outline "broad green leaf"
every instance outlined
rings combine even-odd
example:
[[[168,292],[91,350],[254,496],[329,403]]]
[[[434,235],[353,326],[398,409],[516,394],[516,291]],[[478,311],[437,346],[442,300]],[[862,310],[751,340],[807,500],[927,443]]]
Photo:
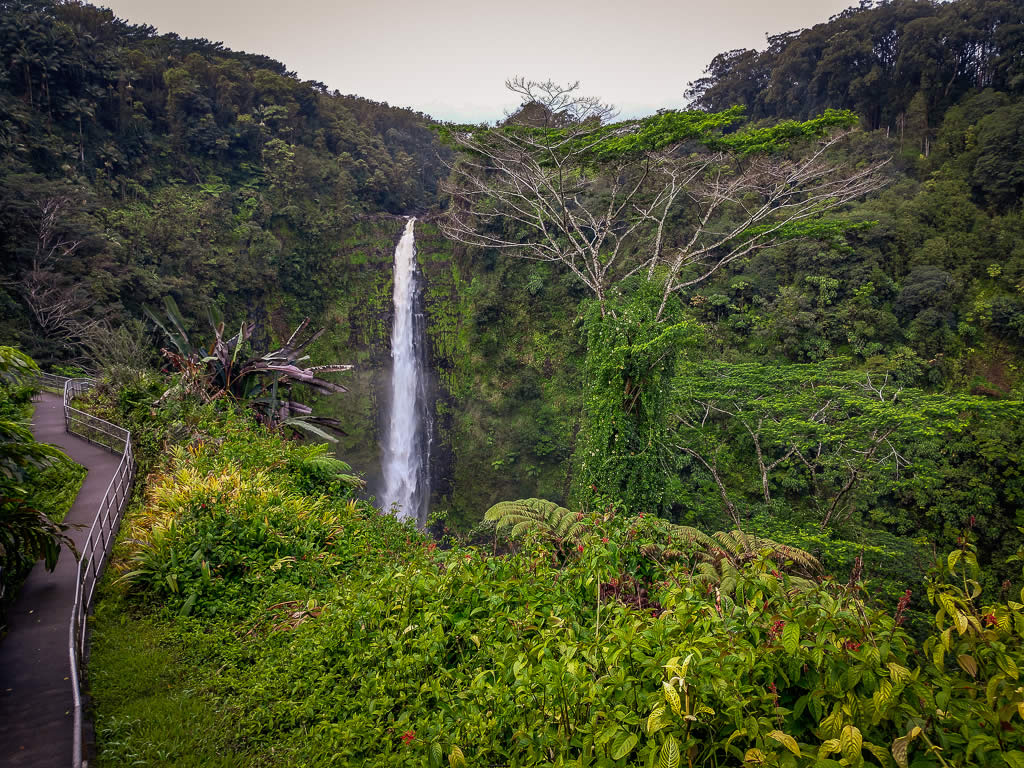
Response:
[[[952,627],[949,627],[940,634],[942,644],[946,651],[951,650],[952,644]]]
[[[831,714],[821,721],[819,725],[822,731],[823,735],[830,739],[837,738],[840,734],[842,728],[843,716],[840,707],[836,705]]]
[[[638,738],[636,734],[632,733],[625,733],[616,740],[612,747],[611,754],[612,759],[619,760],[625,757],[631,753],[638,742]]]
[[[1024,751],[1015,750],[1011,752],[1006,752],[1002,754],[1003,759],[1006,763],[1006,764],[1012,768],[1024,768]]]
[[[960,654],[957,658],[958,665],[973,678],[976,678],[978,673],[978,668],[977,663],[973,657],[967,654]]]
[[[663,685],[664,697],[666,701],[671,707],[675,714],[679,715],[681,711],[681,704],[679,695],[674,686],[668,682],[664,682]]]
[[[726,749],[727,749],[734,739],[738,738],[747,734],[746,729],[738,729],[733,732],[726,741],[725,745]]]
[[[800,748],[795,738],[779,730],[774,730],[767,735],[784,746],[797,757],[801,756]]]
[[[659,768],[678,768],[680,757],[679,747],[674,737],[669,735],[663,745],[660,752],[659,759]]]
[[[744,757],[744,763],[764,764],[767,760],[765,755],[760,749],[752,748],[747,750]]]
[[[862,735],[859,729],[852,725],[847,725],[843,729],[840,735],[840,742],[842,755],[850,764],[858,764],[862,760],[861,756],[863,741]]]
[[[947,561],[948,568],[951,574],[955,573],[955,566],[963,553],[963,551],[959,549],[955,549],[949,553]]]
[[[461,749],[457,746],[453,746],[448,756],[448,760],[451,768],[466,768],[467,763]]]
[[[826,739],[820,746],[818,750],[817,756],[819,760],[832,754],[840,751],[841,747],[840,743],[838,739]]]
[[[898,683],[907,683],[911,678],[911,673],[909,669],[901,665],[894,662],[889,662],[887,666],[890,672],[891,679]]]
[[[894,739],[892,746],[892,754],[897,764],[901,768],[908,768],[908,749],[911,739],[910,734]]]
[[[876,709],[880,710],[889,705],[893,699],[893,689],[892,685],[888,680],[882,679],[879,684],[873,696],[876,703]]]
[[[652,735],[669,723],[669,721],[665,716],[666,712],[665,707],[659,706],[650,713],[647,723],[647,732]]]
[[[989,706],[991,708],[995,706],[995,699],[1000,682],[1005,679],[1005,675],[998,673],[990,678],[986,686],[986,699]]]
[[[865,742],[864,745],[879,762],[884,768],[892,768],[894,763],[888,752],[882,747],[871,743]]]
[[[787,653],[791,655],[795,654],[799,647],[800,635],[800,629],[798,624],[794,621],[788,621],[785,625],[782,632],[782,644]]]
[[[1019,674],[1018,667],[1012,658],[1002,653],[996,653],[996,661],[1001,670],[1009,677],[1014,680],[1018,680]]]
[[[968,628],[968,616],[959,610],[954,610],[952,614],[956,628],[959,634],[962,635],[966,633]]]

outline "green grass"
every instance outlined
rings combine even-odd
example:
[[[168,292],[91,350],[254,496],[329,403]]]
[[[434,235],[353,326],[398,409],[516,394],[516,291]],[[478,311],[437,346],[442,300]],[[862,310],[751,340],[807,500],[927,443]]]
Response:
[[[47,467],[31,469],[28,473],[26,487],[29,492],[26,498],[31,506],[46,513],[55,522],[62,522],[71,508],[78,494],[87,472],[83,466],[73,463],[57,464]]]
[[[266,764],[234,740],[231,714],[217,709],[200,683],[211,674],[190,655],[170,624],[150,615],[134,615],[130,607],[114,596],[100,602],[94,617],[88,681],[94,715],[98,753],[95,766],[173,766],[203,768],[230,768]]]

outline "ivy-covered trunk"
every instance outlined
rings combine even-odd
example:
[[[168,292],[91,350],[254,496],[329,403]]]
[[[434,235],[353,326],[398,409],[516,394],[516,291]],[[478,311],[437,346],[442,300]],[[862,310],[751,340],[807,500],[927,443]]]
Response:
[[[666,489],[676,469],[675,450],[670,446],[669,433],[672,378],[682,350],[693,343],[700,330],[694,322],[665,311],[658,320],[659,296],[644,290],[607,305],[603,314],[595,301],[585,311],[584,329],[587,339],[584,417],[573,462],[573,498],[579,504],[598,497],[613,500],[633,512],[659,512],[667,505]]]

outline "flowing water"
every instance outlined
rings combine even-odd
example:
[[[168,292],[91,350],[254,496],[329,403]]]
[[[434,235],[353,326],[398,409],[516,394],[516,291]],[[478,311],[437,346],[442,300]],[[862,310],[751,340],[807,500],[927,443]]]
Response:
[[[394,278],[394,317],[392,335],[392,373],[390,422],[382,459],[384,490],[382,494],[382,508],[387,511],[396,506],[400,518],[415,518],[420,526],[424,524],[429,493],[427,472],[428,426],[424,424],[425,385],[424,364],[421,344],[422,332],[422,316],[417,315],[419,292],[417,280],[414,235],[415,218],[410,218],[395,251]]]

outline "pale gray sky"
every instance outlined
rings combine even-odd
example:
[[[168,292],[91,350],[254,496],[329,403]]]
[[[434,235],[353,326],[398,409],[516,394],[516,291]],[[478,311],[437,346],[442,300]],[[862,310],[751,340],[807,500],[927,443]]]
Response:
[[[518,104],[504,89],[505,78],[516,75],[560,81],[581,80],[581,92],[614,103],[625,117],[681,106],[686,83],[697,78],[714,55],[735,48],[764,48],[766,35],[810,26],[853,4],[855,0],[537,0],[392,0],[387,3],[363,0],[95,0],[131,22],[153,24],[159,31],[220,41],[230,48],[272,56],[304,79],[323,81],[329,88],[420,110],[442,120],[493,121]]]

